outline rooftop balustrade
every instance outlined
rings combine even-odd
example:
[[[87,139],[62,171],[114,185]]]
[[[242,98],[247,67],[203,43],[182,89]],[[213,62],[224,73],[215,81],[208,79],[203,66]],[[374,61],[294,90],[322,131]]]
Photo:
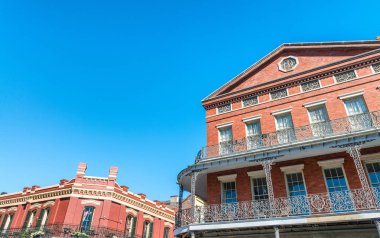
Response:
[[[213,145],[206,146],[201,149],[196,158],[196,163],[201,161],[207,159],[231,155],[244,152],[254,152],[261,149],[268,149],[292,144],[302,142],[310,141],[344,135],[350,135],[366,131],[367,130],[380,129],[380,111],[374,111],[372,112],[364,113],[333,120],[317,123],[307,125],[296,128],[292,128],[269,133],[250,136],[241,139],[228,141]]]

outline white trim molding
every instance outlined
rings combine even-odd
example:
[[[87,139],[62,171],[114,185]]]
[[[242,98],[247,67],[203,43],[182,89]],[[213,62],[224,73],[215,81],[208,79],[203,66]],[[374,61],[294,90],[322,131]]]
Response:
[[[292,111],[292,107],[287,108],[283,109],[273,111],[272,110],[271,115],[275,116],[278,115],[288,113]]]
[[[265,174],[264,170],[260,170],[256,171],[253,171],[247,172],[247,175],[252,178],[260,178],[264,177],[265,179]]]
[[[325,99],[321,100],[320,100],[307,103],[303,104],[303,107],[308,108],[316,106],[320,106],[321,105],[326,104],[327,100]]]
[[[299,165],[286,166],[280,167],[280,169],[283,173],[288,174],[293,173],[297,173],[302,172],[304,168],[304,164],[297,164]]]
[[[256,121],[260,119],[261,119],[262,115],[261,114],[259,115],[253,116],[245,118],[242,119],[242,121],[246,123],[247,122]]]
[[[29,209],[32,210],[30,209],[41,208],[42,205],[40,203],[36,203],[32,205],[31,205]]]
[[[219,176],[217,177],[220,182],[232,182],[236,180],[237,174],[231,174],[229,175]]]
[[[82,200],[81,203],[83,205],[94,205],[98,206],[102,203],[100,201],[92,200],[94,199],[91,199],[87,200]]]
[[[5,213],[7,211],[4,209],[0,209],[0,213]]]
[[[232,122],[227,122],[225,123],[224,123],[216,125],[216,128],[219,128],[217,129],[227,127],[232,125],[234,123]]]
[[[126,208],[126,211],[127,215],[130,214],[134,215],[132,216],[137,216],[138,214],[139,213],[135,210],[130,208]]]
[[[145,220],[150,220],[148,221],[153,222],[154,220],[154,218],[152,216],[145,214],[143,216],[144,221]]]
[[[16,211],[17,211],[17,207],[12,207],[6,210],[9,212]]]
[[[43,207],[54,206],[55,204],[55,202],[53,201],[49,201],[45,203],[44,202]]]
[[[342,166],[344,162],[344,158],[339,158],[337,159],[336,159],[320,161],[317,162],[320,167],[325,168],[331,168],[340,167]]]
[[[374,153],[376,154],[372,154],[362,155],[361,158],[365,163],[380,163],[380,153]]]
[[[168,222],[164,222],[164,226],[167,227],[168,227],[172,228],[173,226],[173,224]]]
[[[361,90],[357,91],[344,94],[338,96],[338,98],[342,100],[351,98],[363,95],[364,94],[364,90]]]

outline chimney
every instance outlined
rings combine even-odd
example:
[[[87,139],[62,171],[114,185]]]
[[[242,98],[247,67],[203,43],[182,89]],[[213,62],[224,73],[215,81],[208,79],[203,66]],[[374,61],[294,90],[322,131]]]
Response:
[[[61,179],[59,185],[63,185],[69,181],[66,179]]]
[[[143,200],[147,199],[146,198],[146,194],[142,193],[138,193],[140,194],[136,194],[139,195],[142,199]]]
[[[117,175],[118,171],[118,167],[114,166],[111,166],[110,170],[109,171],[109,176],[108,176],[110,180],[116,180]]]
[[[128,186],[122,185],[121,187],[124,192],[128,192],[129,188]]]
[[[80,162],[77,169],[76,176],[77,177],[83,177],[85,174],[85,172],[87,168],[87,164],[83,162]]]
[[[31,189],[33,191],[34,191],[38,188],[39,188],[41,187],[37,185],[33,185]]]

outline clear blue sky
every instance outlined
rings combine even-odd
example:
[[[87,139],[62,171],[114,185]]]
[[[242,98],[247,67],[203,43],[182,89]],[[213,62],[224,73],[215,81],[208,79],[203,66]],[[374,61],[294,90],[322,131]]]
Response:
[[[134,193],[145,192],[150,199],[167,199],[170,195],[177,194],[176,174],[192,162],[198,150],[205,142],[205,116],[200,100],[283,42],[331,41],[342,40],[371,40],[380,34],[379,1],[220,1],[143,1],[50,1],[27,1],[5,0],[0,3],[0,191],[12,192],[20,190],[25,186],[55,184],[62,178],[73,178],[79,161],[88,162],[87,175],[106,176],[110,165],[119,166],[118,182],[129,186]]]

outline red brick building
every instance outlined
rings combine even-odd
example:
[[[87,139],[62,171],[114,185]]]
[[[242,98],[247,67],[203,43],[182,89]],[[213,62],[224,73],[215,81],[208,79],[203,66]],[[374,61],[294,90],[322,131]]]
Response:
[[[182,188],[204,199],[209,204],[179,211],[175,235],[184,237],[191,236],[213,237],[217,236],[278,237],[377,237],[376,224],[379,229],[380,204],[380,40],[367,41],[283,44],[204,99],[202,104],[206,111],[207,145],[199,153],[194,163],[179,173],[178,182]]]
[[[114,166],[110,168],[108,177],[101,177],[85,176],[87,165],[84,163],[79,163],[75,178],[69,181],[62,178],[59,184],[46,187],[34,186],[30,188],[26,187],[20,192],[0,196],[0,237],[30,237],[42,233],[44,237],[69,237],[73,235],[95,237],[132,237],[155,238],[169,238],[173,236],[174,216],[174,211],[161,202],[148,200],[145,194],[135,194],[129,191],[127,186],[119,186],[116,180],[118,168]]]

